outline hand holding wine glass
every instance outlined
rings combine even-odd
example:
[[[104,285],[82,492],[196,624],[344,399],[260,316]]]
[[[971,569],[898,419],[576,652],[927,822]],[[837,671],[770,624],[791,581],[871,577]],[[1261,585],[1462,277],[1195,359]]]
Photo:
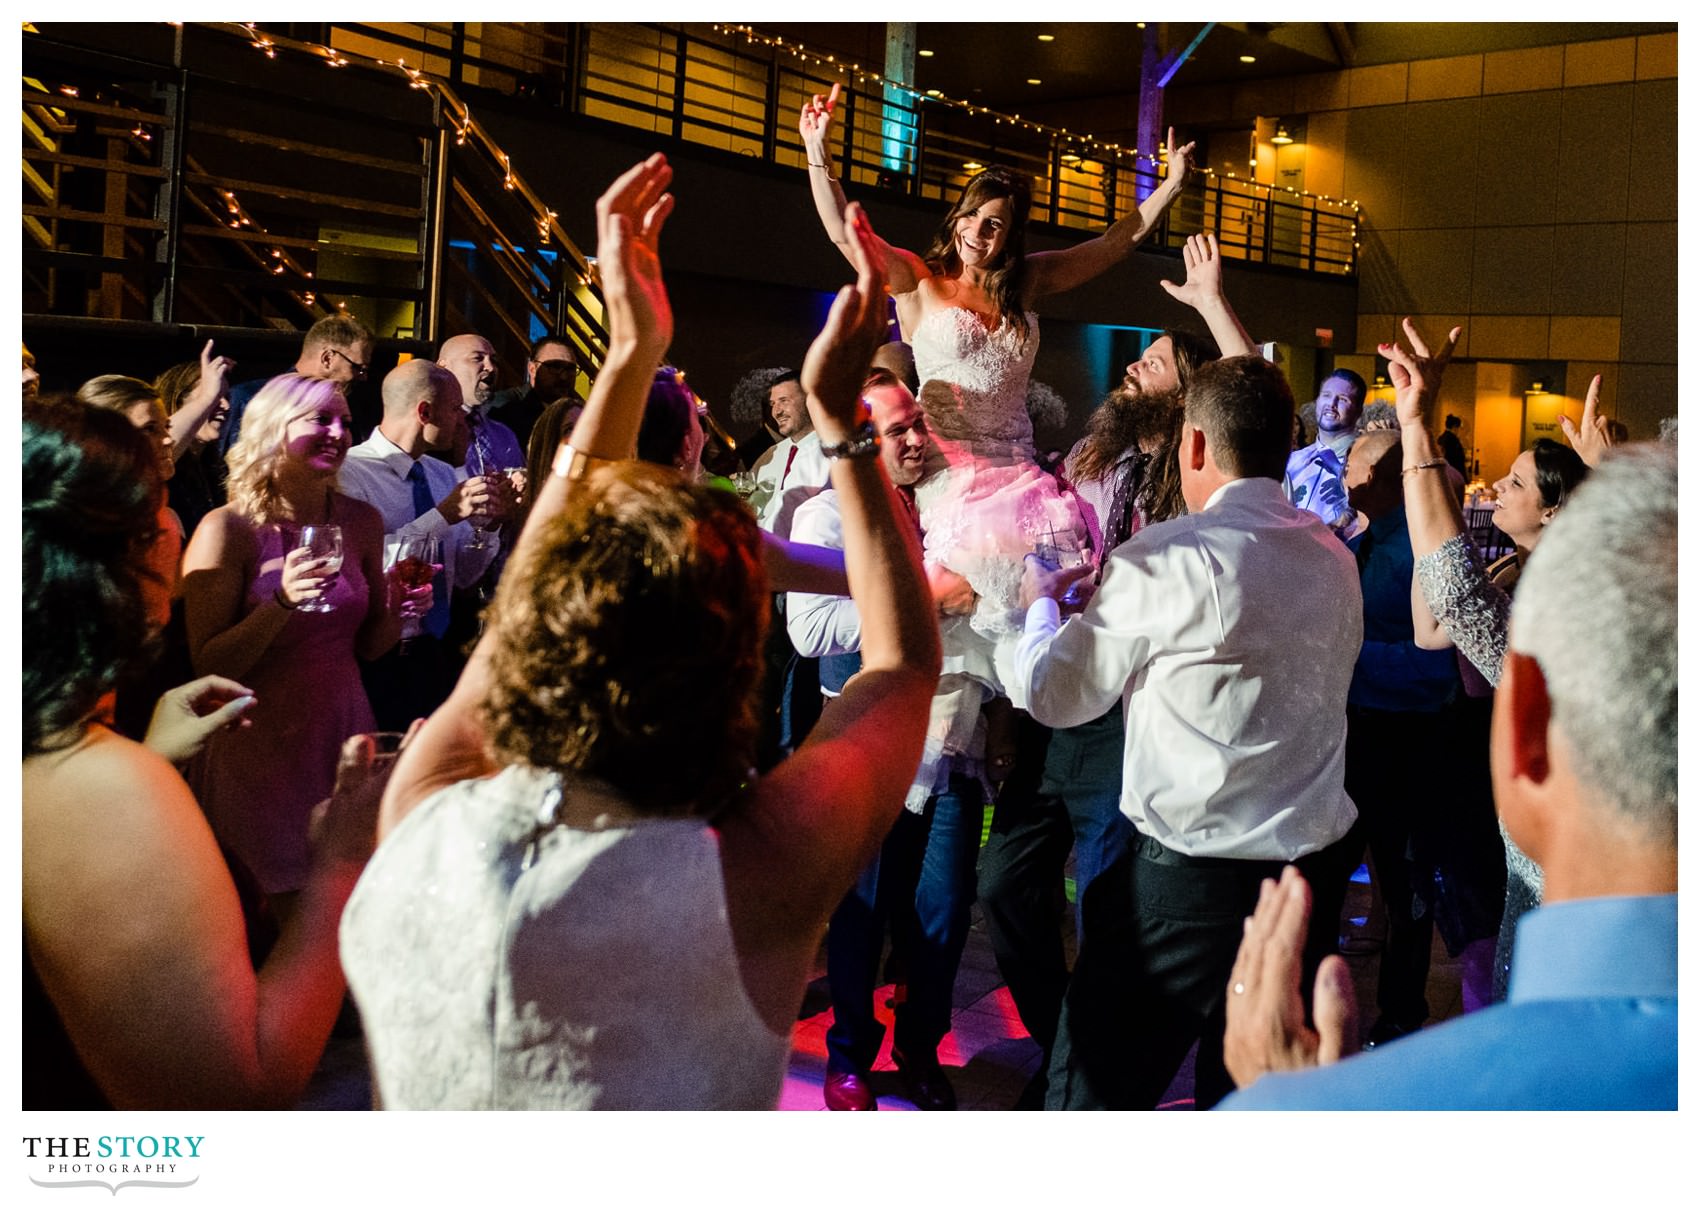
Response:
[[[315,595],[309,599],[296,603],[294,609],[311,613],[327,613],[335,608],[327,597],[340,572],[343,560],[343,538],[340,525],[310,525],[302,527],[296,549],[298,557],[294,571],[311,577],[310,591]],[[286,561],[286,582],[282,592],[289,596],[290,569]]]
[[[435,535],[416,535],[401,539],[396,544],[387,570],[392,607],[403,620],[403,640],[419,635],[422,630],[421,621],[430,611],[434,603],[433,581],[443,570],[441,540]]]

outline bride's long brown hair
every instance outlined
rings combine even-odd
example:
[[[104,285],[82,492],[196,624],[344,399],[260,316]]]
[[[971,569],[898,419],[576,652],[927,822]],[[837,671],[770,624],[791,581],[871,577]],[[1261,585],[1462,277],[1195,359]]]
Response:
[[[1011,323],[1023,342],[1029,336],[1022,296],[1025,282],[1025,233],[1032,191],[1026,177],[1007,167],[991,166],[968,180],[960,197],[939,228],[922,259],[937,273],[955,277],[963,267],[956,247],[956,221],[996,198],[1008,198],[1011,206],[1011,218],[1004,247],[994,268],[987,274],[984,285],[995,304],[1000,321]]]

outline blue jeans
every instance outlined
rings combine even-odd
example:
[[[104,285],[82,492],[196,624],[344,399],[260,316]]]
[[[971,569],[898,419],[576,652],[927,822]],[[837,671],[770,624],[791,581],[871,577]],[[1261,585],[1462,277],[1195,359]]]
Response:
[[[880,852],[861,874],[830,920],[827,942],[827,971],[834,1020],[827,1033],[828,1067],[831,1072],[867,1072],[878,1054],[885,1030],[872,1011],[884,934],[888,924],[908,961],[907,998],[897,1007],[894,1046],[909,1059],[930,1060],[950,1026],[953,985],[967,936],[975,891],[975,868],[985,795],[976,780],[953,774],[946,791],[930,799],[923,813],[901,812]]]

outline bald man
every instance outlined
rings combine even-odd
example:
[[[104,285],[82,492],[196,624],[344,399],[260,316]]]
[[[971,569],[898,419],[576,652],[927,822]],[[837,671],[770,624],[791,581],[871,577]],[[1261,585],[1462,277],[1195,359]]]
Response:
[[[1360,532],[1350,544],[1357,558],[1363,600],[1364,636],[1347,700],[1346,789],[1357,808],[1388,917],[1388,939],[1381,956],[1377,996],[1379,1016],[1365,1043],[1376,1046],[1417,1030],[1430,1015],[1425,993],[1433,936],[1436,892],[1433,874],[1445,840],[1424,825],[1434,816],[1434,801],[1448,794],[1446,753],[1452,720],[1449,711],[1459,687],[1454,652],[1425,650],[1415,644],[1411,602],[1414,562],[1404,508],[1400,436],[1397,430],[1372,430],[1361,435],[1349,450],[1344,481],[1349,503],[1360,515]]]
[[[445,341],[440,349],[437,364],[452,373],[460,385],[465,410],[474,440],[481,449],[486,466],[503,470],[523,469],[526,463],[524,450],[513,430],[488,415],[495,395],[496,363],[494,348],[487,339],[476,334],[460,334]]]
[[[383,419],[368,439],[350,450],[339,475],[342,492],[375,506],[384,517],[387,565],[403,538],[432,535],[441,541],[443,570],[434,583],[434,604],[415,637],[362,670],[379,728],[401,732],[414,719],[436,710],[452,687],[458,663],[442,640],[449,621],[450,586],[467,587],[478,582],[499,550],[495,536],[482,547],[467,547],[474,537],[470,517],[494,509],[504,489],[487,477],[468,478],[428,452],[448,450],[466,423],[461,386],[455,375],[438,365],[416,359],[400,364],[382,383]]]

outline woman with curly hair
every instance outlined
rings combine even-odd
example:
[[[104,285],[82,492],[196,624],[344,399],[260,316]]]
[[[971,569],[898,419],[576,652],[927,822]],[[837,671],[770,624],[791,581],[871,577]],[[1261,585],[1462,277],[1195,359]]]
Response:
[[[345,739],[375,726],[355,658],[375,659],[398,642],[402,610],[422,613],[430,588],[392,594],[382,563],[383,522],[374,508],[336,491],[337,475],[350,444],[348,405],[335,384],[290,373],[270,380],[249,402],[239,438],[229,453],[228,503],[206,515],[184,556],[184,592],[190,653],[197,671],[244,680],[257,694],[251,728],[217,737],[192,769],[191,780],[218,837],[252,870],[266,892],[284,909],[309,873],[308,812],[331,788],[338,753]],[[344,551],[339,570],[297,545],[302,526],[340,526]],[[317,599],[329,603],[328,613],[303,612],[300,607]]]
[[[655,155],[617,180],[596,205],[610,349],[571,441],[562,445],[499,588],[487,628],[452,695],[399,760],[381,812],[385,837],[345,916],[341,952],[364,1023],[382,1106],[397,1108],[772,1108],[781,1089],[795,1015],[831,910],[889,832],[916,761],[940,661],[916,540],[869,444],[835,461],[831,480],[843,503],[846,565],[862,619],[863,667],[795,754],[762,778],[753,773],[757,686],[770,592],[753,517],[733,495],[693,483],[675,467],[632,462],[656,366],[673,333],[655,242],[672,202],[666,160]],[[865,221],[856,211],[858,283],[841,293],[801,372],[817,428],[833,443],[857,432],[859,390],[883,326],[883,297]]]
[[[103,708],[120,673],[142,653],[165,618],[175,566],[176,538],[158,519],[164,493],[150,442],[119,416],[67,400],[26,404],[23,416],[23,635],[22,908],[24,943],[22,1103],[28,1109],[286,1107],[295,1101],[313,1070],[340,1005],[343,985],[334,947],[337,918],[372,844],[378,790],[360,777],[368,752],[350,750],[304,880],[300,911],[257,974],[251,962],[243,907],[207,823],[174,765],[242,711],[239,700],[202,713],[222,693],[243,688],[212,677],[173,693],[143,745],[124,739],[103,722]]]

